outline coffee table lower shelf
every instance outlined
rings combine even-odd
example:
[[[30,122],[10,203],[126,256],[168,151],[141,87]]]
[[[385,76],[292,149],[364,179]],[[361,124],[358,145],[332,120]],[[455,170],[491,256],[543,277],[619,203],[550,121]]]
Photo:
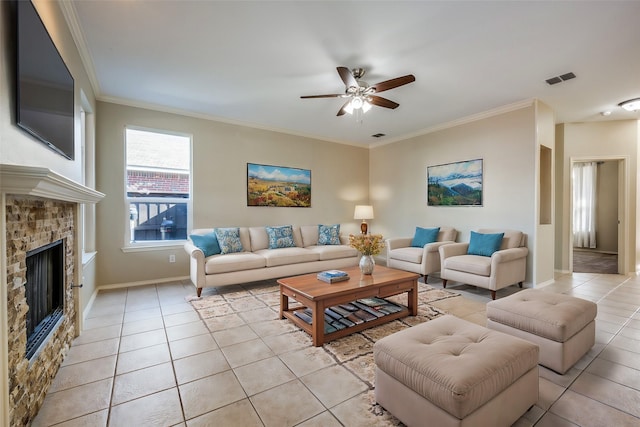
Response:
[[[396,313],[391,313],[375,319],[341,329],[334,332],[322,334],[322,339],[316,340],[318,344],[314,343],[314,345],[318,346],[324,343],[350,335],[354,333],[380,325],[401,318],[409,316],[410,314],[409,310],[404,306],[402,310]],[[298,310],[303,310],[307,307],[298,307],[282,312],[282,316],[290,320],[314,338],[314,334],[313,325],[306,322],[293,313]]]

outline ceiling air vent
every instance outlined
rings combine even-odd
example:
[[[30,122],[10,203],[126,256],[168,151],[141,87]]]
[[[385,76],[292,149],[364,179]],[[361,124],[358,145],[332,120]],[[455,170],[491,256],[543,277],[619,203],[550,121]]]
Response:
[[[377,133],[370,136],[373,136],[371,137],[378,138],[383,137],[387,135],[383,133]]]
[[[558,83],[560,83],[564,81],[570,80],[576,77],[576,76],[573,72],[569,72],[569,73],[562,74],[562,75],[550,78],[544,81],[550,85],[554,85]]]
[[[572,72],[571,72],[558,76],[564,81],[566,81],[574,78],[577,76]]]

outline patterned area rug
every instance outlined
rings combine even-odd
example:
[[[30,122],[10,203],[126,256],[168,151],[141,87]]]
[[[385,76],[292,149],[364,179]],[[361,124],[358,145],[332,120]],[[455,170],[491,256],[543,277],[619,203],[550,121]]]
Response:
[[[287,319],[277,319],[279,311],[279,288],[275,280],[269,280],[234,286],[227,286],[219,288],[204,288],[202,297],[189,297],[188,299],[212,332],[249,323],[261,322],[265,324],[276,322],[288,335],[290,340],[301,341],[300,345],[309,349],[308,358],[331,357],[337,365],[343,366],[366,384],[368,391],[360,396],[360,402],[358,406],[358,424],[370,426],[400,426],[403,424],[375,402],[374,392],[375,380],[375,367],[373,359],[373,345],[377,340],[398,331],[430,320],[447,313],[431,305],[432,302],[460,295],[453,292],[436,289],[419,281],[418,302],[418,315],[396,320],[323,344],[324,354],[319,355],[312,345],[310,337]],[[394,302],[405,305],[408,297],[404,294],[389,298]]]

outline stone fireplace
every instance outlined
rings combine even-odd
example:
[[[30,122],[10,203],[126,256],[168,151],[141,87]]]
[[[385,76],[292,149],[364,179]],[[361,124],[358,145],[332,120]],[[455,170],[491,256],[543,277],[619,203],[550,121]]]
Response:
[[[95,203],[103,196],[95,191],[68,180],[47,169],[0,165],[2,197],[4,209],[2,225],[4,235],[2,252],[5,269],[2,276],[4,289],[0,295],[6,296],[6,317],[0,318],[0,326],[6,334],[6,357],[0,365],[0,370],[6,370],[7,384],[3,384],[8,397],[0,407],[9,408],[8,425],[29,425],[37,413],[52,382],[73,340],[79,333],[76,326],[79,317],[75,286],[79,285],[82,265],[78,236],[80,203]],[[62,245],[62,290],[60,296],[62,300],[62,313],[31,357],[27,359],[27,321],[29,309],[26,293],[27,277],[27,253],[60,241]]]

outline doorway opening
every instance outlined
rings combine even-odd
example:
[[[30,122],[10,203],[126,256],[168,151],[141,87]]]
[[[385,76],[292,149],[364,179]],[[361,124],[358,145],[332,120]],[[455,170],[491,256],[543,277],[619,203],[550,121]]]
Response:
[[[609,158],[579,158],[571,159],[571,221],[569,245],[569,259],[572,272],[579,272],[609,274],[624,274],[628,271],[626,263],[627,233],[627,211],[628,201],[627,190],[628,186],[627,167],[628,163],[626,158],[613,157]],[[593,185],[591,189],[590,179]]]

